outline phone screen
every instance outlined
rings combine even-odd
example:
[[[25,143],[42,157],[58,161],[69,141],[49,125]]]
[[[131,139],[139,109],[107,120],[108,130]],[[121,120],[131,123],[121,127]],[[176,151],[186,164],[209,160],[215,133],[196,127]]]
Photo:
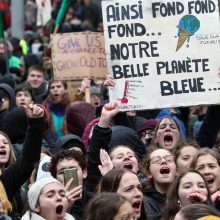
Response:
[[[71,184],[70,189],[72,189],[79,185],[77,170],[77,168],[73,168],[69,169],[65,169],[64,172],[64,177],[65,185],[66,185],[68,181],[72,178],[73,178],[73,180]]]

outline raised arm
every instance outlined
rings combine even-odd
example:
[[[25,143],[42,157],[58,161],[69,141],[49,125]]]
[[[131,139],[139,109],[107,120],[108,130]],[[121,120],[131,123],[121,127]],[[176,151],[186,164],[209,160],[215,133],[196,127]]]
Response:
[[[24,106],[25,111],[28,118],[28,126],[21,157],[16,160],[16,162],[7,168],[1,177],[1,180],[4,186],[9,199],[10,201],[14,195],[19,189],[22,185],[30,176],[34,168],[34,164],[38,162],[40,158],[41,147],[42,143],[43,128],[44,122],[44,114],[45,116],[44,110],[41,106],[33,104],[28,105],[30,106]]]
[[[94,128],[90,143],[87,152],[87,157],[88,165],[87,169],[88,173],[87,180],[87,187],[89,191],[94,192],[97,184],[101,176],[100,169],[99,171],[98,166],[101,164],[100,159],[100,149],[104,149],[108,152],[108,144],[110,143],[112,131],[109,125],[111,118],[115,116],[118,112],[119,111],[117,103],[109,103],[104,105],[102,111],[100,120],[98,124]]]

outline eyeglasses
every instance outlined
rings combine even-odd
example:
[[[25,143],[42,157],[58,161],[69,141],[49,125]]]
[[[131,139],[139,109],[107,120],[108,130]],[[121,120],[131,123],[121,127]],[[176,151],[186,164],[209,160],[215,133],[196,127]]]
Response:
[[[155,133],[153,133],[155,132],[151,130],[147,130],[142,132],[142,136],[145,137],[147,135],[150,137],[148,138],[153,138]]]
[[[166,163],[170,163],[174,162],[174,158],[173,155],[167,155],[162,157],[160,156],[156,156],[152,158],[151,158],[150,162],[152,163],[150,164],[159,164],[163,161],[161,160],[164,159]]]

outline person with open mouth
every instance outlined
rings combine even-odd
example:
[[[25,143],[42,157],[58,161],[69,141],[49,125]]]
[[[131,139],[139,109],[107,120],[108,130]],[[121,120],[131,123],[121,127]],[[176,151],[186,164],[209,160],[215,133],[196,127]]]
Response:
[[[160,149],[153,147],[148,148],[148,153],[144,157],[142,163],[142,169],[143,173],[147,176],[148,180],[147,184],[143,191],[144,195],[144,201],[145,209],[149,219],[155,220],[160,219],[161,213],[166,203],[166,195],[171,185],[175,178],[176,172],[176,165],[174,160],[174,156],[171,154],[169,150],[164,149],[160,148]]]
[[[90,89],[90,103],[95,107],[99,107],[101,104],[102,99],[101,98],[101,88],[100,88],[96,86],[91,86]]]
[[[133,209],[134,215],[134,220],[138,219],[145,220],[147,219],[144,207],[143,206],[143,199],[142,188],[138,178],[137,175],[130,171],[125,169],[111,169],[107,174],[102,177],[98,186],[98,193],[105,192],[115,192],[125,197],[131,204]]]
[[[47,120],[49,127],[46,133],[47,138],[50,139],[51,143],[54,143],[54,147],[56,142],[58,138],[62,137],[65,134],[67,134],[67,132],[64,125],[65,124],[65,120],[64,120],[66,108],[70,102],[70,99],[67,86],[67,82],[63,80],[56,80],[54,79],[49,81],[49,93],[47,97],[44,101],[43,104],[45,108],[46,108],[48,112],[48,116]]]
[[[19,192],[19,190],[22,186],[27,180],[34,168],[34,164],[36,164],[39,160],[40,154],[40,150],[42,145],[42,141],[44,122],[45,111],[41,106],[33,104],[27,105],[29,106],[24,105],[23,107],[27,117],[28,129],[27,129],[22,151],[22,156],[16,160],[15,157],[13,147],[8,136],[4,132],[0,132],[0,174],[1,172],[0,181],[1,195],[2,205],[2,209],[3,213],[7,214],[14,219],[16,215],[20,214],[17,208],[17,204],[20,204],[20,199],[19,202],[15,199],[15,195]]]
[[[2,173],[7,167],[7,166],[11,165],[16,160],[15,155],[13,148],[13,146],[10,141],[7,135],[4,133],[0,131],[0,168]]]
[[[49,169],[52,176],[62,183],[65,187],[66,191],[66,196],[68,203],[68,212],[77,219],[82,219],[84,212],[87,203],[91,197],[87,189],[87,181],[86,179],[87,175],[86,162],[86,158],[79,150],[73,149],[62,149],[58,151],[52,156]],[[76,169],[77,178],[75,175],[76,179],[74,177],[67,181],[65,179],[65,169]],[[71,184],[74,182],[74,185]]]
[[[214,208],[211,201],[210,192],[206,181],[203,175],[197,171],[195,170],[188,170],[179,175],[174,181],[171,187],[167,197],[167,201],[166,206],[163,211],[161,220],[169,220],[174,219],[174,217],[180,209],[180,208],[190,204],[198,203],[201,204],[205,204],[213,207]]]
[[[174,150],[178,144],[182,141],[182,138],[180,132],[180,128],[176,121],[171,117],[167,116],[162,118],[161,118],[157,125],[155,129],[155,135],[153,139],[153,143],[160,148],[163,148],[169,150]]]
[[[74,220],[74,218],[66,212],[68,207],[68,203],[67,201],[65,189],[63,185],[57,180],[54,178],[50,177],[46,177],[39,180],[32,185],[31,186],[28,192],[28,198],[29,210],[23,215],[21,219],[24,220]]]
[[[138,161],[137,157],[135,153],[132,149],[127,146],[123,145],[120,145],[116,147],[112,149],[111,148],[110,157],[111,159],[114,167],[117,168],[123,168],[131,171],[137,174],[139,169],[138,166]]]
[[[110,144],[112,130],[109,126],[111,120],[119,111],[119,107],[116,101],[115,103],[107,103],[103,106],[102,111],[101,117],[97,125],[94,126],[93,133],[90,140],[89,146],[87,151],[88,167],[88,176],[93,176],[93,181],[95,184],[91,187],[90,185],[90,191],[95,191],[96,184],[101,177],[101,175],[105,175],[109,171],[114,168],[119,169],[123,168],[133,172],[136,174],[138,173],[139,169],[137,153],[137,148],[135,149],[125,144],[115,144],[109,151],[109,142]],[[123,135],[121,136],[122,141],[123,143]]]
[[[212,196],[212,200],[218,210],[220,209],[220,193],[219,189],[220,185],[220,155],[217,151],[207,148],[203,148],[199,150],[197,155],[192,163],[192,168],[194,168],[200,172],[205,178],[207,182],[209,190],[210,190]]]

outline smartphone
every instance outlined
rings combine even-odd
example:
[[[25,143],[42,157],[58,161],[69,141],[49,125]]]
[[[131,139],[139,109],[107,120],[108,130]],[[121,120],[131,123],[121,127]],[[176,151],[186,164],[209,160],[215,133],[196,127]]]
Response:
[[[73,177],[73,180],[70,187],[70,190],[74,188],[79,185],[77,170],[77,168],[72,168],[68,169],[65,169],[64,172],[64,176],[65,186],[69,180]]]

